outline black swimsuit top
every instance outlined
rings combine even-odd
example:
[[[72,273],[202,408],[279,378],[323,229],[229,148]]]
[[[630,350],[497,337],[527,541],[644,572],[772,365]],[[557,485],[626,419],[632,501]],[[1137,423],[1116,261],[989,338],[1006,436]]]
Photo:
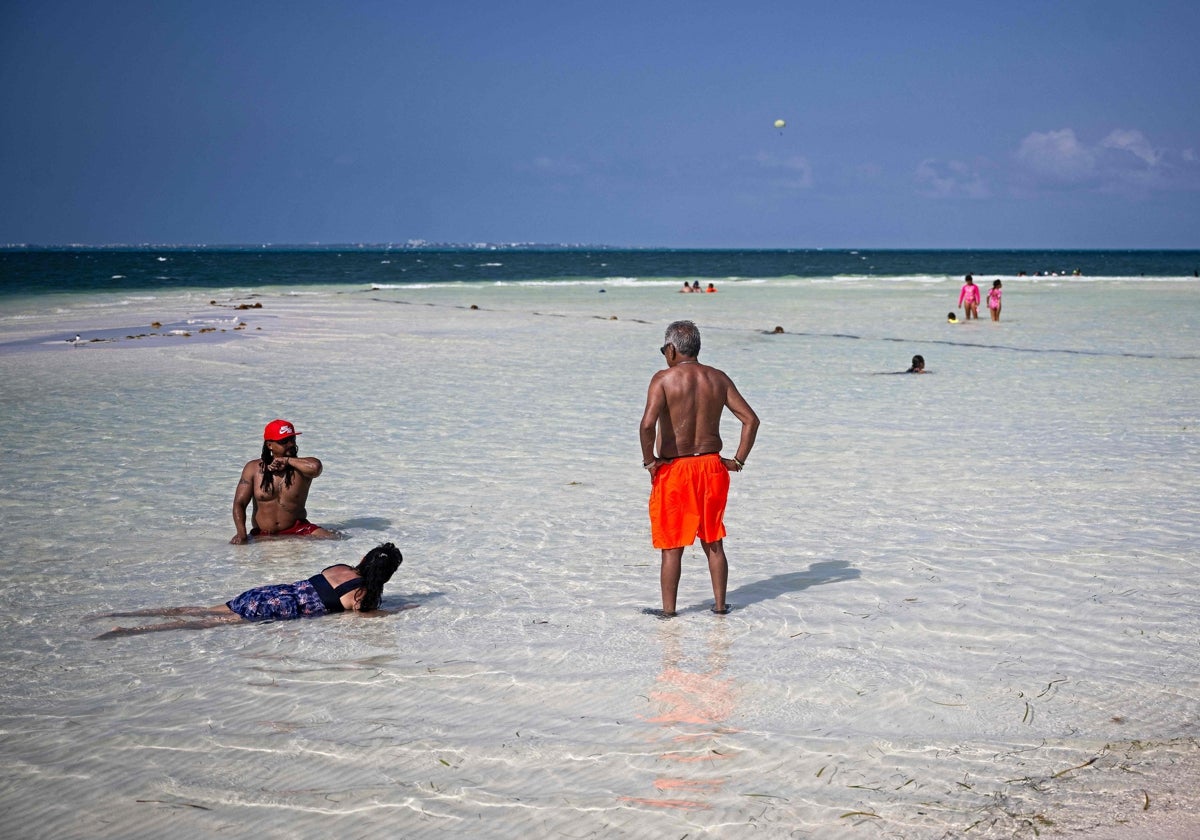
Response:
[[[310,578],[309,582],[314,586],[327,612],[331,613],[344,612],[344,607],[341,602],[342,596],[362,586],[364,581],[359,577],[353,578],[334,588],[324,576],[323,572]]]

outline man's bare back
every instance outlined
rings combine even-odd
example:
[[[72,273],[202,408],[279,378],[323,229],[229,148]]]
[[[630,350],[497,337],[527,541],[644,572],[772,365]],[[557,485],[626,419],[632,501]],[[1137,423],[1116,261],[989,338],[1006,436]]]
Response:
[[[720,419],[726,405],[736,414],[734,402],[745,403],[730,379],[724,372],[696,361],[685,360],[655,374],[651,381],[647,413],[652,414],[655,431],[655,450],[659,459],[669,459],[680,456],[721,452]],[[651,418],[643,418],[644,425]]]

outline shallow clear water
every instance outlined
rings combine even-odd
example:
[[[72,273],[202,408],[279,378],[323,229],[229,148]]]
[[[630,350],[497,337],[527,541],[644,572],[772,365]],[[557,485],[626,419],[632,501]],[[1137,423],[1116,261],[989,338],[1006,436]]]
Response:
[[[1192,282],[1006,280],[1003,321],[946,325],[958,281],[919,279],[722,283],[719,295],[677,296],[672,283],[501,284],[421,288],[271,287],[70,298],[47,309],[32,298],[5,311],[0,341],[24,343],[0,354],[4,652],[8,675],[0,691],[0,751],[8,770],[0,801],[38,836],[122,837],[400,833],[406,836],[742,836],[1027,836],[1197,813],[1200,607],[1196,556],[1200,286]],[[640,613],[658,602],[657,554],[650,548],[636,428],[666,322],[692,316],[704,332],[703,360],[728,371],[764,420],[757,447],[734,484],[727,516],[732,615],[716,618],[700,548],[686,554],[679,619],[663,622]],[[397,613],[92,640],[114,622],[84,619],[91,612],[220,602],[253,585],[298,579],[392,539],[407,558],[384,599]],[[262,424],[278,415],[298,424],[302,451],[326,462],[309,500],[312,521],[346,532],[344,541],[232,545],[231,497],[241,464],[257,455]],[[60,336],[232,316],[248,326],[242,331],[67,344]],[[932,376],[891,376],[921,352]]]

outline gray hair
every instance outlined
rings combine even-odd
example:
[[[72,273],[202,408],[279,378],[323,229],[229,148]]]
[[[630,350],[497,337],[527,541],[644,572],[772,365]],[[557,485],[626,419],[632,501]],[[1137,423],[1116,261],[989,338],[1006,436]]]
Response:
[[[695,323],[689,320],[682,320],[671,323],[665,331],[665,343],[673,345],[679,354],[686,357],[697,357],[701,348],[700,333]]]

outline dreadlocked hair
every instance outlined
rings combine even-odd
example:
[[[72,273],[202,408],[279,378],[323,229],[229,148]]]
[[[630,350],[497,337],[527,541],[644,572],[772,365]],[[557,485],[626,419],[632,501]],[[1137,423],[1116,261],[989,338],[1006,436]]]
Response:
[[[389,542],[380,545],[368,552],[355,569],[363,581],[363,593],[358,605],[358,610],[362,612],[372,611],[379,607],[383,586],[392,576],[403,560],[401,551]]]
[[[260,459],[261,471],[261,477],[260,482],[263,492],[268,493],[272,490],[274,474],[269,471],[268,466],[273,462],[274,457],[269,447],[268,442],[264,442]],[[290,487],[293,476],[293,468],[289,466],[283,471],[284,487]]]

